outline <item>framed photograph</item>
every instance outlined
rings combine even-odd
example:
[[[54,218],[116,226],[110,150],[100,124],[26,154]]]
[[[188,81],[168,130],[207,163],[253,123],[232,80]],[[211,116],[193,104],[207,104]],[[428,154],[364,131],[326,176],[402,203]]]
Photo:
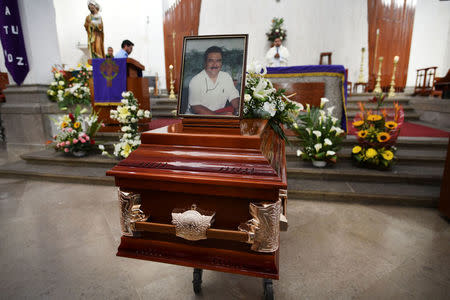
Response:
[[[243,103],[243,97],[245,89],[245,82],[247,47],[248,34],[240,35],[184,36],[180,86],[178,98],[177,116],[188,118],[217,118],[238,119],[242,118]]]

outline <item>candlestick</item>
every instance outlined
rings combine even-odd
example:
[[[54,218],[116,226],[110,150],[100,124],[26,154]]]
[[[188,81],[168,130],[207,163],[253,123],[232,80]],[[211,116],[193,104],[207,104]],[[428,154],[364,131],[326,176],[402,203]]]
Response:
[[[378,71],[376,85],[374,90],[372,91],[376,94],[382,93],[381,84],[381,72],[383,57],[379,57],[379,69]]]
[[[173,67],[173,65],[169,65],[170,79],[170,92],[169,99],[176,99],[174,91],[174,82],[172,73]]]
[[[361,50],[362,52],[361,61],[359,77],[357,83],[364,83],[363,67],[364,65],[364,55],[365,49],[364,46]]]
[[[396,66],[399,60],[399,56],[395,56],[394,59],[393,73],[391,81],[391,84],[388,96],[390,98],[395,96],[395,76]]]
[[[158,74],[156,71],[155,76],[155,85],[154,92],[154,96],[158,96],[159,94],[158,86],[158,82],[159,78],[158,79]]]

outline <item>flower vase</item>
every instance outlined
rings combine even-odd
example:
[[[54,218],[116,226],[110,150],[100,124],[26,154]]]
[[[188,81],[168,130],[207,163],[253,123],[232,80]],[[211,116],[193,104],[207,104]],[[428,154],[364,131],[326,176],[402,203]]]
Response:
[[[317,161],[313,160],[312,162],[313,166],[320,168],[324,167],[328,164],[327,163],[326,161]]]
[[[73,156],[78,157],[83,157],[87,155],[87,152],[85,151],[73,151],[72,154]]]

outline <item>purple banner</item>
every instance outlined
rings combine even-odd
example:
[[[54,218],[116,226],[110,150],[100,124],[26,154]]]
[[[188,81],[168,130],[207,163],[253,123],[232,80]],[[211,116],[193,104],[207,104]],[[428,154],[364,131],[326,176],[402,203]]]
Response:
[[[109,58],[105,59],[98,58],[92,59],[94,92],[94,100],[96,105],[119,105],[122,98],[121,94],[126,90],[126,79],[127,73],[126,58],[116,59]]]
[[[6,67],[15,82],[19,85],[23,82],[29,72],[29,68],[23,36],[18,5],[17,0],[4,0],[0,2],[0,35]]]

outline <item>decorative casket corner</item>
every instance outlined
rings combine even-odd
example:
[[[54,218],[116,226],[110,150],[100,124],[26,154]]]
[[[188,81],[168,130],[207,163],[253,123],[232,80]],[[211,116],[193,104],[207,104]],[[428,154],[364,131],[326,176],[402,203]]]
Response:
[[[139,193],[128,192],[122,191],[119,187],[118,192],[119,203],[120,201],[121,214],[120,218],[122,235],[127,236],[133,236],[136,230],[135,223],[139,221],[143,221],[147,220],[150,216],[144,214],[144,212],[140,209],[141,205],[141,197]]]

